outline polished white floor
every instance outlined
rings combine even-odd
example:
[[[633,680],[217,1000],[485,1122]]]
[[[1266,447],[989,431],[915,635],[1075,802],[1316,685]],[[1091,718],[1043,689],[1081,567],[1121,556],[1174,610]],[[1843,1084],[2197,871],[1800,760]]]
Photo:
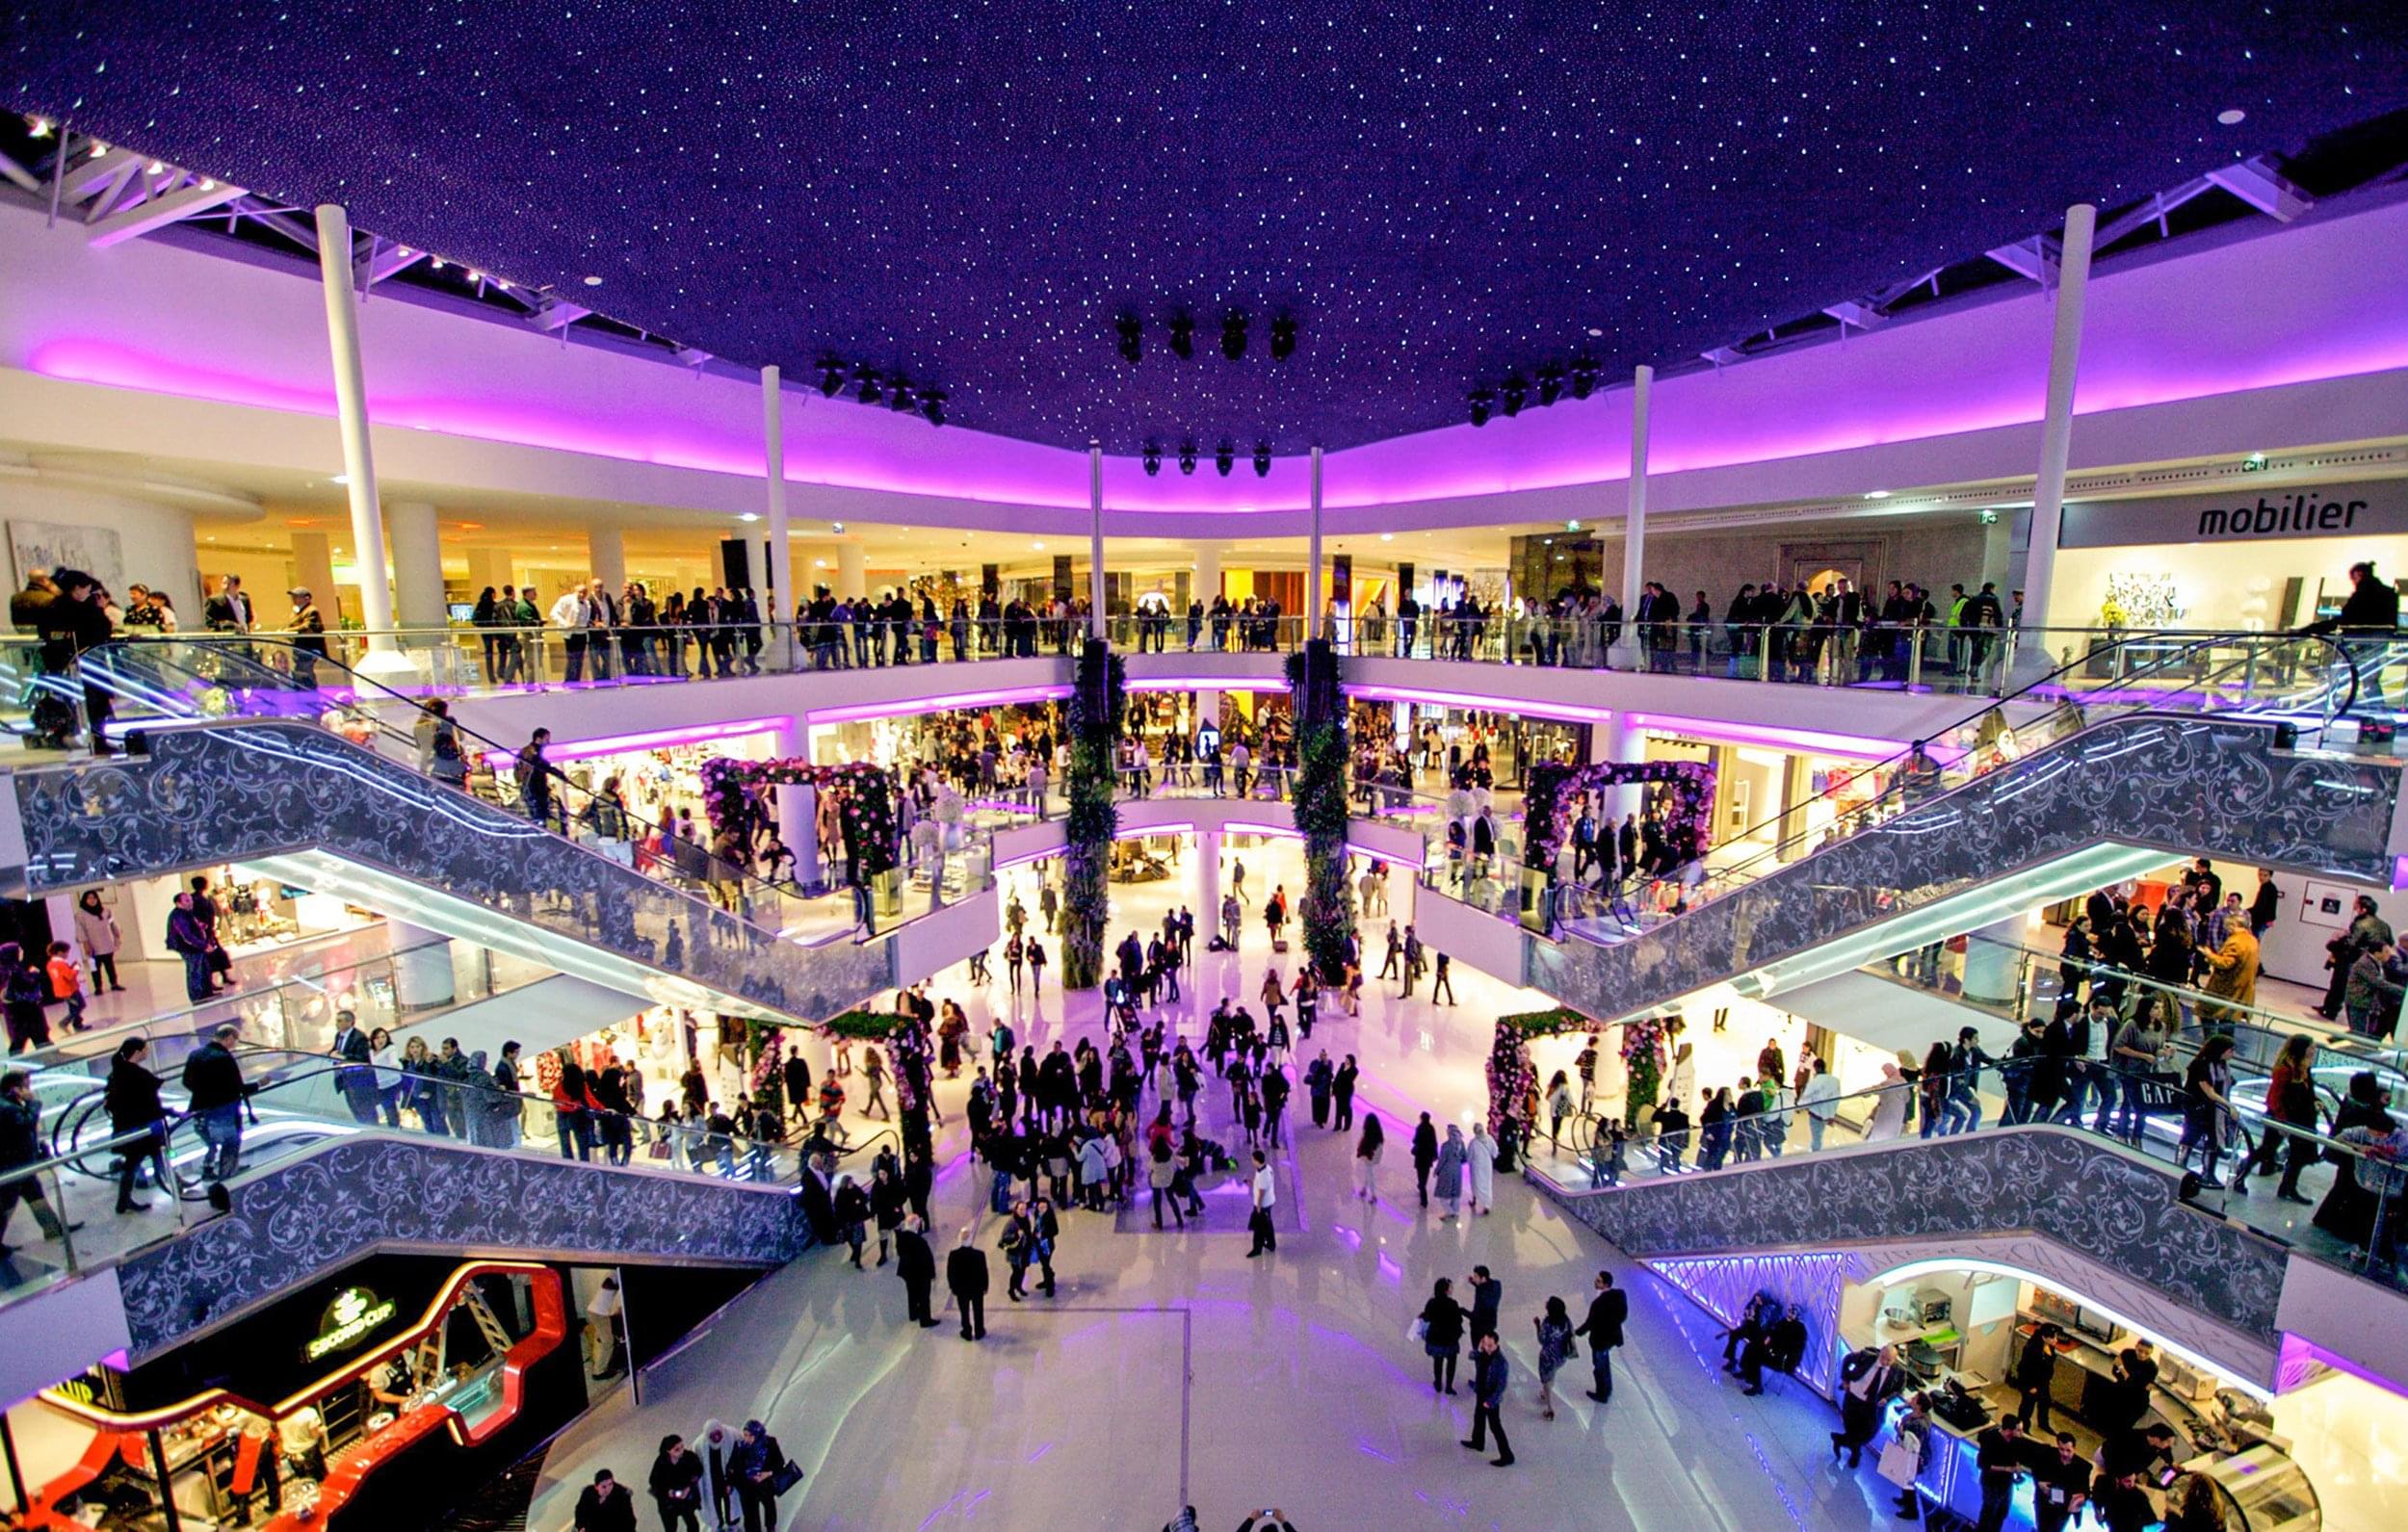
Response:
[[[555,1444],[530,1525],[563,1525],[575,1492],[602,1465],[641,1484],[662,1435],[759,1415],[809,1475],[781,1505],[781,1527],[1158,1527],[1189,1499],[1207,1529],[1233,1527],[1252,1509],[1277,1504],[1303,1528],[1443,1526],[1688,1529],[1878,1526],[1889,1522],[1885,1486],[1829,1465],[1830,1408],[1789,1383],[1751,1400],[1721,1373],[1711,1320],[1507,1177],[1494,1216],[1449,1223],[1417,1207],[1399,1134],[1373,1207],[1350,1198],[1349,1137],[1313,1130],[1298,1093],[1300,1207],[1275,1257],[1248,1260],[1243,1233],[1153,1233],[1147,1221],[1076,1212],[1066,1218],[1056,1298],[1008,1303],[999,1255],[985,1343],[964,1344],[955,1328],[909,1328],[892,1270],[855,1272],[837,1251],[817,1253],[772,1277],[643,1381],[641,1404],[622,1389]],[[1330,1013],[1305,1048],[1356,1053],[1365,1071],[1360,1105],[1403,1130],[1419,1109],[1455,1120],[1481,1108],[1493,1017],[1541,1000],[1460,968],[1456,1007],[1397,1000],[1394,984],[1370,986],[1360,1020]],[[1456,1444],[1469,1426],[1468,1372],[1456,1397],[1433,1395],[1425,1357],[1404,1332],[1438,1275],[1463,1281],[1482,1261],[1505,1282],[1504,1333],[1516,1373],[1505,1418],[1520,1463],[1503,1470]],[[1585,1400],[1586,1358],[1567,1365],[1556,1420],[1538,1415],[1531,1322],[1553,1293],[1580,1311],[1597,1267],[1612,1266],[1635,1292],[1632,1343],[1617,1359],[1620,1387],[1610,1407]],[[1000,982],[971,1009],[980,1026],[1000,1007],[1042,1049],[1056,1036],[1100,1033],[1094,996],[1008,998]],[[1204,970],[1177,1013],[1188,1036],[1220,992],[1253,996],[1268,953],[1259,923],[1250,925],[1236,960],[1198,954]],[[959,1166],[941,1177],[936,1210],[940,1246],[973,1219],[991,1253],[982,1170]],[[1301,886],[1296,849],[1274,844],[1243,850],[1256,905],[1274,883]],[[1195,887],[1188,878],[1114,891],[1129,920],[1147,924]],[[974,1000],[958,970],[932,992]]]

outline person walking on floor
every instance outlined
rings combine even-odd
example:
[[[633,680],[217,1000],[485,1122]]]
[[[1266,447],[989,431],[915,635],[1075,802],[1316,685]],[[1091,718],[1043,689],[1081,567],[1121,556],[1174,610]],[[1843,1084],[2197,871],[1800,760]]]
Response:
[[[699,1510],[704,1468],[701,1457],[686,1448],[683,1437],[673,1433],[664,1438],[649,1474],[648,1489],[656,1502],[665,1532],[679,1532],[681,1523],[685,1532],[700,1532]]]
[[[1577,1348],[1567,1308],[1560,1297],[1549,1296],[1543,1314],[1533,1318],[1537,1341],[1542,1418],[1551,1421],[1555,1418],[1553,1380],[1563,1362],[1576,1354]]]
[[[120,1044],[112,1062],[103,1096],[114,1134],[119,1136],[140,1132],[146,1136],[122,1146],[116,1211],[121,1214],[144,1209],[149,1205],[134,1200],[135,1181],[145,1162],[152,1167],[160,1189],[172,1200],[181,1194],[166,1155],[166,1144],[170,1122],[161,1099],[161,1078],[145,1066],[149,1044],[143,1037],[133,1037]]]
[[[1416,1329],[1431,1364],[1433,1392],[1455,1393],[1455,1376],[1465,1323],[1465,1311],[1452,1295],[1452,1281],[1441,1277],[1433,1283],[1432,1293],[1416,1321]]]
[[[975,1226],[963,1228],[957,1246],[948,1256],[946,1281],[960,1314],[960,1336],[966,1342],[984,1338],[984,1298],[990,1287],[990,1267],[985,1254],[975,1242]]]
[[[776,1441],[757,1418],[747,1421],[729,1456],[729,1469],[742,1508],[745,1532],[777,1532],[776,1500],[789,1465]]]
[[[1411,1146],[1411,1156],[1416,1178],[1420,1207],[1426,1208],[1429,1206],[1430,1177],[1439,1154],[1437,1133],[1429,1113],[1424,1110],[1414,1130]]]
[[[1497,1141],[1489,1133],[1485,1121],[1476,1121],[1466,1147],[1469,1207],[1473,1212],[1481,1215],[1492,1214],[1494,1209],[1495,1166],[1498,1150]]]
[[[1459,1214],[1467,1157],[1466,1149],[1458,1125],[1449,1123],[1445,1139],[1438,1149],[1431,1178],[1435,1194],[1446,1209],[1442,1221],[1454,1221]]]
[[[1384,1149],[1384,1130],[1375,1113],[1367,1113],[1354,1157],[1355,1196],[1366,1202],[1376,1202],[1376,1175],[1378,1163]]]
[[[1492,1332],[1481,1336],[1475,1346],[1473,1386],[1475,1400],[1473,1435],[1460,1443],[1476,1451],[1485,1451],[1487,1432],[1494,1431],[1498,1456],[1491,1462],[1498,1467],[1511,1466],[1515,1460],[1499,1412],[1509,1381],[1509,1365],[1499,1345],[1497,1335]]]
[[[616,1482],[611,1469],[597,1469],[591,1483],[580,1493],[573,1514],[573,1532],[636,1532],[637,1522],[632,1494]]]
[[[1609,1402],[1612,1392],[1611,1351],[1623,1344],[1628,1312],[1628,1296],[1616,1288],[1611,1271],[1600,1269],[1595,1280],[1595,1294],[1582,1324],[1574,1333],[1589,1344],[1592,1366],[1592,1387],[1587,1396],[1599,1403]]]
[[[907,1318],[923,1328],[934,1327],[938,1322],[932,1315],[931,1297],[936,1273],[934,1259],[926,1237],[924,1220],[915,1214],[904,1218],[895,1234],[897,1271],[906,1289]]]
[[[1276,1200],[1275,1177],[1264,1153],[1257,1149],[1252,1155],[1253,1168],[1250,1190],[1251,1206],[1249,1224],[1254,1242],[1247,1259],[1277,1252],[1277,1242],[1274,1219]]]

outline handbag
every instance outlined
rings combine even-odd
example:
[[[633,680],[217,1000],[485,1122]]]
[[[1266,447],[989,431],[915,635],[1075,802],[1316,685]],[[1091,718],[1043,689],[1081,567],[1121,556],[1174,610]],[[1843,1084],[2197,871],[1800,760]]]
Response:
[[[1408,1327],[1408,1337],[1415,1341],[1426,1343],[1428,1327],[1426,1319],[1417,1316]]]
[[[769,1481],[772,1495],[782,1495],[796,1487],[804,1476],[804,1471],[795,1461],[787,1460],[773,1472]]]
[[[1902,1437],[1895,1437],[1883,1446],[1877,1462],[1877,1471],[1882,1478],[1902,1490],[1913,1487],[1922,1463],[1920,1450]]]
[[[649,1158],[659,1160],[670,1159],[670,1146],[667,1139],[661,1138],[653,1141],[648,1147],[646,1152]]]

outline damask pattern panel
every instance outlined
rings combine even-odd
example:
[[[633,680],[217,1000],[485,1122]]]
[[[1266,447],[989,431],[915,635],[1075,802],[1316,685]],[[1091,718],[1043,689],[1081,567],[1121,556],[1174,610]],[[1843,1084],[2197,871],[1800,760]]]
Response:
[[[1741,1170],[1642,1181],[1605,1191],[1564,1193],[1536,1181],[1576,1218],[1629,1254],[1642,1259],[1849,1247],[1901,1241],[1940,1244],[2023,1231],[2055,1242],[2180,1306],[2270,1344],[2288,1253],[2283,1246],[2180,1204],[2175,1178],[2080,1131],[2038,1126],[1886,1144],[1802,1159],[1760,1162]]]
[[[2237,720],[2134,714],[2102,723],[1858,833],[1616,946],[1526,938],[1526,984],[1605,1021],[1664,1003],[2002,878],[2109,843],[2162,849],[2170,858],[2197,853],[2389,887],[2392,871],[2388,841],[2402,776],[2397,763],[2277,748],[2274,725]]]
[[[599,1167],[529,1154],[482,1150],[416,1137],[363,1133],[234,1184],[230,1213],[125,1259],[118,1268],[136,1362],[380,1248],[772,1265],[794,1259],[810,1242],[798,1199],[781,1190],[694,1177]]]
[[[893,944],[839,942],[806,948],[754,922],[307,723],[248,722],[153,732],[148,755],[18,772],[13,779],[27,844],[27,883],[36,894],[219,863],[309,852],[432,891],[473,912],[452,935],[507,947],[509,923],[587,945],[615,959],[787,1017],[816,1022],[853,1006],[892,982]]]

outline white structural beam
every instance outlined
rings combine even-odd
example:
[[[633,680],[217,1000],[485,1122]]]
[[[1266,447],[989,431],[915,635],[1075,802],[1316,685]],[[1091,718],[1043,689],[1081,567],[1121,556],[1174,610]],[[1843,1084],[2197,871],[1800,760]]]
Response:
[[[2265,158],[2261,157],[2208,171],[2205,178],[2261,212],[2285,223],[2293,221],[2311,209],[2315,201],[2308,194],[2280,175]]]
[[[165,194],[152,196],[129,208],[111,214],[91,225],[89,239],[92,246],[102,248],[140,236],[166,225],[211,210],[246,194],[243,188],[203,180]]]
[[[367,258],[355,266],[355,279],[363,289],[373,286],[428,258],[428,252],[410,247],[395,245],[376,247]]]
[[[2059,258],[2055,241],[2046,236],[2036,236],[2017,243],[1993,248],[1985,252],[1988,258],[2013,272],[2045,287],[2054,286]]]
[[[1886,322],[1889,317],[1867,301],[1851,300],[1824,307],[1823,313],[1844,325],[1869,330]]]
[[[5,179],[30,194],[40,195],[44,192],[43,183],[27,169],[6,154],[0,154],[0,179]]]
[[[591,309],[555,299],[547,299],[540,302],[528,322],[536,327],[546,332],[561,330],[590,314]]]

